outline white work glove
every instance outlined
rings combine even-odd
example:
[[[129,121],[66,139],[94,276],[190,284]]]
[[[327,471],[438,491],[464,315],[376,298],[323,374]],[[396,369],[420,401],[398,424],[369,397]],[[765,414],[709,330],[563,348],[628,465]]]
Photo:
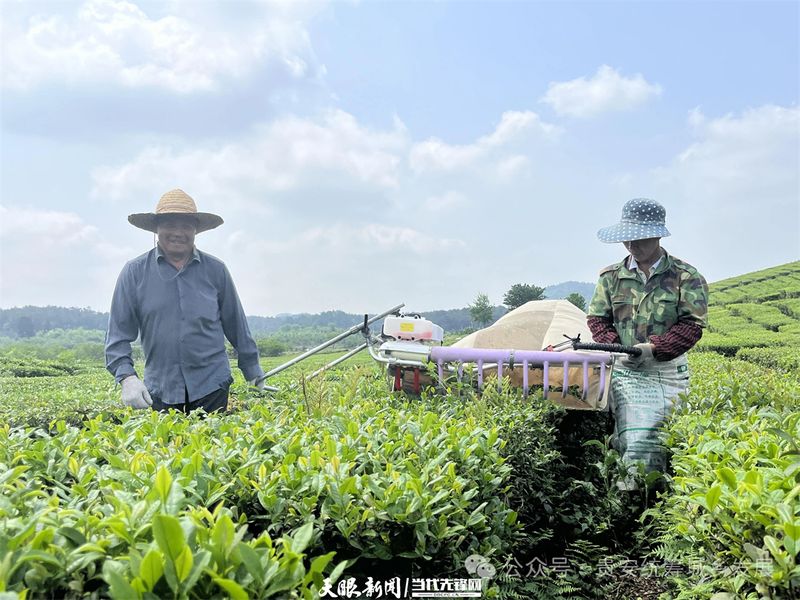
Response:
[[[649,366],[655,360],[653,355],[654,345],[650,343],[641,343],[636,345],[633,347],[641,349],[642,353],[638,356],[627,355],[621,360],[621,364],[625,367],[631,369],[637,369]]]
[[[152,400],[148,391],[145,385],[135,374],[126,378],[121,381],[122,389],[121,398],[124,405],[132,407],[136,409],[144,409],[152,406]]]
[[[258,377],[248,382],[250,385],[257,388],[261,391],[264,391],[265,389],[266,382],[266,378],[263,377],[259,378]]]

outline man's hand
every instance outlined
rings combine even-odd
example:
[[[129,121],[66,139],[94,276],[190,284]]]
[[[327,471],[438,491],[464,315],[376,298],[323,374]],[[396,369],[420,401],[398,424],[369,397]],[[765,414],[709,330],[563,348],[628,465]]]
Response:
[[[265,386],[266,378],[262,376],[249,381],[250,385],[257,388],[261,391],[265,391]]]
[[[121,381],[122,389],[121,398],[124,405],[132,407],[136,409],[144,409],[152,406],[152,400],[148,391],[145,385],[135,374],[126,378]]]
[[[637,369],[649,366],[654,362],[654,358],[653,353],[654,349],[654,345],[650,343],[641,343],[636,345],[633,347],[641,349],[641,354],[637,356],[626,355],[621,361],[621,364],[625,367],[631,369]]]

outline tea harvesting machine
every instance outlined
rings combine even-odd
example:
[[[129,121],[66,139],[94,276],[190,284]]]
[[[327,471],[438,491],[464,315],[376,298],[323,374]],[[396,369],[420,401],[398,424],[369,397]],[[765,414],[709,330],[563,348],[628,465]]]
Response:
[[[489,376],[496,376],[498,386],[505,377],[523,390],[524,397],[535,387],[541,386],[545,398],[550,398],[570,409],[604,410],[607,404],[610,378],[617,358],[622,354],[637,356],[641,351],[637,348],[613,344],[582,343],[579,334],[573,338],[565,334],[566,341],[538,350],[455,347],[443,345],[444,330],[418,313],[402,313],[403,303],[372,317],[365,315],[363,322],[269,371],[263,377],[264,381],[350,336],[361,335],[364,342],[305,377],[309,380],[365,350],[379,363],[385,366],[391,390],[418,394],[430,384],[442,390],[453,377],[460,382],[465,375],[465,365],[473,365],[477,376],[477,387],[482,390]],[[369,326],[383,318],[380,334],[374,334]],[[267,391],[279,391],[274,386],[265,386]]]

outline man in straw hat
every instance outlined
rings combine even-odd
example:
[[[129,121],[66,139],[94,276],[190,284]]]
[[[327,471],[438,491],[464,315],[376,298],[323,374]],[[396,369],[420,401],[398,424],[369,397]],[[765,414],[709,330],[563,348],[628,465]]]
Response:
[[[599,230],[598,237],[604,243],[622,242],[629,254],[622,261],[602,269],[588,312],[588,325],[596,343],[619,343],[641,349],[640,356],[624,358],[615,368],[611,384],[611,406],[615,419],[614,440],[624,462],[630,465],[642,464],[645,471],[666,471],[666,454],[659,444],[658,430],[670,413],[679,394],[687,390],[689,377],[686,352],[696,344],[707,324],[708,289],[705,279],[693,266],[667,253],[660,245],[660,238],[671,235],[665,225],[666,209],[654,200],[638,198],[625,203],[619,223]],[[637,489],[632,477],[618,483],[621,489]]]
[[[122,400],[125,405],[140,409],[150,407],[159,410],[174,408],[187,412],[200,407],[208,412],[226,410],[232,377],[224,342],[226,337],[237,351],[239,367],[249,382],[264,387],[257,347],[250,333],[243,309],[230,274],[222,261],[195,248],[195,234],[218,227],[224,220],[215,214],[198,212],[194,200],[180,189],[174,189],[160,198],[154,213],[130,214],[128,220],[133,226],[156,233],[158,240],[156,247],[127,263],[119,276],[113,296],[106,342],[106,363],[108,369],[122,386]],[[140,336],[145,356],[144,383],[136,375],[131,354],[131,343]]]

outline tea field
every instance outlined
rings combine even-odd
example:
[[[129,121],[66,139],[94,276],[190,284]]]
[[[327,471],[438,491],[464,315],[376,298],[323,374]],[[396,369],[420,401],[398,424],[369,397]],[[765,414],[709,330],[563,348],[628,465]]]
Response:
[[[567,413],[538,397],[523,399],[514,389],[488,390],[480,397],[469,387],[453,389],[446,397],[409,398],[388,392],[382,373],[366,356],[305,385],[298,367],[276,377],[281,392],[262,396],[247,389],[237,370],[229,413],[205,417],[130,411],[119,408],[119,389],[100,364],[38,360],[6,351],[0,360],[0,598],[402,598],[435,590],[460,597],[531,598],[800,599],[800,262],[712,284],[709,330],[690,358],[692,387],[664,434],[673,453],[670,473],[644,479],[637,493],[617,491],[618,457],[608,444],[609,422],[604,414]],[[302,367],[308,373],[327,359],[321,357]],[[264,359],[265,370],[287,358]]]

